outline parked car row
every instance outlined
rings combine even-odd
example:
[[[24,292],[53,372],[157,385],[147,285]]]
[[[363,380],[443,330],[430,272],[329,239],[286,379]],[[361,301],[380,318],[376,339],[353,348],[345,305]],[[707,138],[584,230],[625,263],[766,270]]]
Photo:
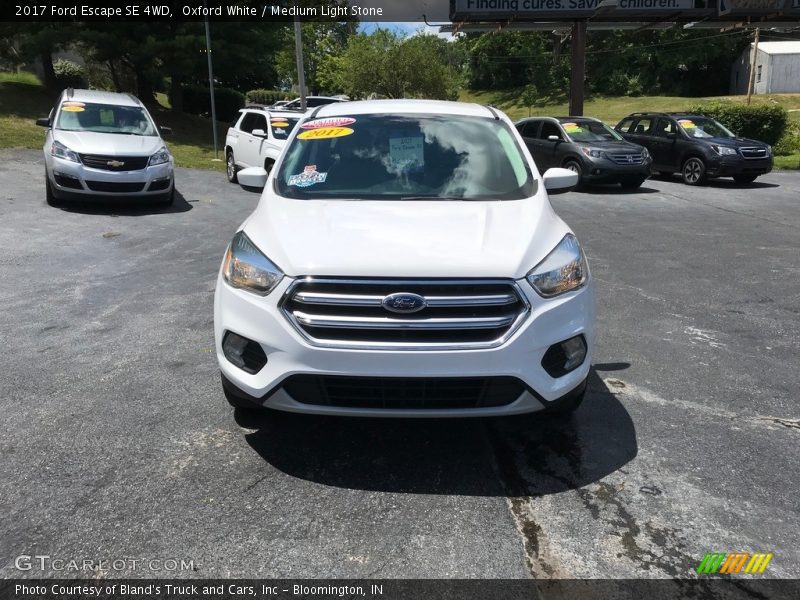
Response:
[[[738,137],[718,122],[708,117],[683,113],[643,113],[632,113],[620,121],[614,129],[596,119],[581,117],[539,117],[523,119],[516,126],[540,169],[556,166],[567,168],[577,173],[582,183],[619,183],[626,189],[637,189],[653,171],[662,175],[671,175],[677,171],[687,185],[701,185],[711,178],[732,177],[737,183],[749,183],[772,170],[773,162],[772,147],[762,142]]]

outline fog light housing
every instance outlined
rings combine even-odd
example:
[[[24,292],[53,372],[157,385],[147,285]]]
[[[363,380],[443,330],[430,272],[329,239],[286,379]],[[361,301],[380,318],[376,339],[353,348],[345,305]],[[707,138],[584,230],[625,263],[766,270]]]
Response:
[[[542,358],[542,366],[549,375],[554,378],[560,377],[581,366],[586,358],[587,350],[585,339],[581,334],[550,346]]]
[[[262,348],[258,343],[232,332],[228,331],[224,335],[222,346],[223,353],[228,361],[249,374],[254,374],[261,370],[267,362],[267,358]]]

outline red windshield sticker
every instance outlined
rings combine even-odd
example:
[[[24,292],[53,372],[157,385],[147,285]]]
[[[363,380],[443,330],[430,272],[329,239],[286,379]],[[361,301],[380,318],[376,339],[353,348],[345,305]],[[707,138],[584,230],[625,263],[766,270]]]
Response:
[[[301,129],[313,129],[333,127],[343,127],[355,123],[356,119],[348,117],[332,117],[330,118],[324,118],[312,120],[301,125]]]

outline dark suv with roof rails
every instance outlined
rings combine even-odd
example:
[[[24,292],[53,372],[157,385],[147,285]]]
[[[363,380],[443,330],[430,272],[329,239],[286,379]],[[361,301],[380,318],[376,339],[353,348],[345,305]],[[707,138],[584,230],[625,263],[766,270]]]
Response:
[[[641,146],[625,141],[622,136],[600,120],[587,117],[534,117],[523,119],[515,123],[538,167],[543,172],[552,167],[564,167],[577,173],[582,184],[601,183],[620,183],[624,189],[637,189],[650,175],[651,158],[647,150]]]
[[[666,176],[679,171],[684,182],[690,185],[702,185],[708,178],[731,177],[738,183],[752,183],[758,176],[771,172],[773,165],[772,148],[766,143],[738,137],[717,121],[706,116],[683,113],[666,113],[645,112],[628,115],[617,124],[616,129],[625,139],[648,148],[653,158],[653,169]]]

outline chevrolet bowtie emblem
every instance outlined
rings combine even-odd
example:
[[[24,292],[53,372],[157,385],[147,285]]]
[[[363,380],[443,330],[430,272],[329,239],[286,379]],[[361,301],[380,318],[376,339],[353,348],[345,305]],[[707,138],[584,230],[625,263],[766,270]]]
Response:
[[[112,160],[107,162],[107,166],[114,168],[118,168],[124,166],[125,162],[123,161]]]

